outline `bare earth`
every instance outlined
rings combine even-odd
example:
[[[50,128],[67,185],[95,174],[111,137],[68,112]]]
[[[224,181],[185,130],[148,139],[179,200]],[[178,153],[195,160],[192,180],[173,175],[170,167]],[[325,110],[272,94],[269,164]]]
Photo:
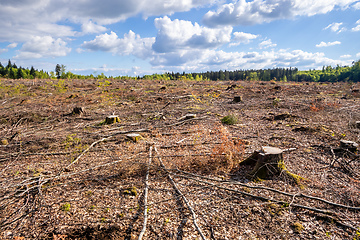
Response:
[[[360,159],[358,153],[339,149],[339,141],[343,139],[360,143],[360,130],[356,123],[360,118],[360,84],[340,83],[332,84],[306,83],[179,81],[122,80],[19,80],[15,81],[3,79],[0,86],[0,239],[138,239],[143,228],[143,239],[360,239]],[[263,180],[250,178],[247,174],[252,170],[252,166],[239,166],[240,162],[264,145],[293,150],[283,152],[287,170],[301,177],[298,182],[291,181],[282,174]],[[238,120],[237,124],[228,125],[221,122],[222,117],[233,114]],[[110,115],[118,115],[120,122],[107,125],[101,123]],[[138,133],[142,137],[136,142],[126,137],[127,133]],[[242,102],[233,103],[234,96],[242,96]],[[72,112],[75,107],[81,107],[83,112]]]

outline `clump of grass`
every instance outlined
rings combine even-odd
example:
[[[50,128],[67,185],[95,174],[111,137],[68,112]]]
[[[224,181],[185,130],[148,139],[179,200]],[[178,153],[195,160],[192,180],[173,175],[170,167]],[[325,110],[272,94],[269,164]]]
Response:
[[[8,145],[9,144],[7,139],[1,139],[0,144],[1,145]]]
[[[272,104],[274,107],[278,107],[278,106],[281,101],[280,99],[276,97],[273,101]]]
[[[66,203],[62,205],[61,205],[60,209],[65,212],[71,211],[70,210],[71,206],[70,203]]]
[[[223,124],[232,125],[237,124],[239,122],[238,118],[234,115],[228,115],[224,117],[221,120],[221,121]]]
[[[137,188],[133,186],[134,187],[130,187],[123,192],[125,195],[135,196],[136,197],[138,195],[137,190]]]
[[[299,233],[305,229],[303,225],[299,222],[296,222],[292,224],[293,227],[296,233]]]

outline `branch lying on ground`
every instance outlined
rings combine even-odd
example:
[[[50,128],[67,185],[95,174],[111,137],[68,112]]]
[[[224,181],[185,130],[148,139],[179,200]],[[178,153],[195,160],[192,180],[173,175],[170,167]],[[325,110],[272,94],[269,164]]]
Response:
[[[334,206],[351,210],[360,211],[360,207],[355,207],[339,204],[332,202],[328,201],[328,200],[299,193],[294,194],[281,191],[276,189],[260,186],[254,186],[238,182],[226,180],[219,180],[203,176],[200,175],[187,172],[176,169],[176,171],[189,175],[213,181],[220,182],[226,184],[232,184],[254,189],[259,189],[266,190],[281,194],[292,198],[299,197],[306,198],[319,201],[330,205]]]
[[[267,201],[283,205],[287,205],[289,203],[287,202],[273,199],[256,195],[245,192],[230,188],[223,187],[216,184],[200,180],[195,178],[177,174],[173,173],[169,173],[177,177],[185,178],[188,179],[193,180],[200,183],[207,184],[220,189],[232,192],[257,199],[264,201]],[[338,214],[332,211],[321,209],[306,206],[297,204],[292,204],[293,207],[301,208],[303,209],[312,211],[318,213],[324,214],[328,216],[330,215],[330,217],[337,221],[341,225],[354,230],[357,230],[357,228],[352,226],[347,225],[341,222],[342,220],[338,215]]]
[[[162,158],[158,158],[158,159],[163,170],[167,172],[168,176],[168,178],[172,184],[176,192],[180,195],[190,211],[192,215],[193,219],[193,223],[198,232],[203,240],[207,240],[206,239],[202,232],[200,228],[197,224],[197,219],[196,215],[191,206],[186,198],[178,188],[176,184],[172,178],[170,174],[165,167],[161,159]],[[154,147],[154,151],[158,154],[159,154],[156,147]]]
[[[148,198],[148,189],[149,185],[148,183],[149,175],[149,171],[152,159],[152,152],[153,148],[154,147],[150,146],[149,153],[149,160],[147,165],[147,169],[145,179],[144,199],[144,220],[142,229],[139,235],[138,240],[141,240],[145,234],[148,217],[147,213],[148,211],[147,196]]]

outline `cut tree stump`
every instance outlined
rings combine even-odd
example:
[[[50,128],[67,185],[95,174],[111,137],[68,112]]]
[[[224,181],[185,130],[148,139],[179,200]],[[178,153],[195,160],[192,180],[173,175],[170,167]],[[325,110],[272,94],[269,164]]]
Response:
[[[83,113],[84,113],[84,109],[81,107],[74,107],[71,113],[71,114],[75,115],[79,115]]]
[[[235,103],[243,102],[242,101],[242,97],[240,96],[234,96],[233,101]]]
[[[288,178],[292,180],[301,187],[300,181],[304,178],[292,173],[287,170],[283,158],[283,150],[279,148],[273,147],[265,146],[260,149],[262,150],[257,150],[249,157],[240,163],[240,165],[254,165],[252,171],[247,175],[252,179],[270,179],[273,177],[277,177],[283,174]]]
[[[344,140],[340,140],[340,147],[344,149],[346,149],[354,153],[358,150],[358,146],[359,146],[356,142]]]
[[[104,124],[113,124],[119,122],[120,122],[120,120],[118,116],[114,115],[106,117]]]
[[[140,140],[144,138],[139,134],[135,133],[129,133],[131,134],[127,134],[126,137],[134,142],[138,142]]]

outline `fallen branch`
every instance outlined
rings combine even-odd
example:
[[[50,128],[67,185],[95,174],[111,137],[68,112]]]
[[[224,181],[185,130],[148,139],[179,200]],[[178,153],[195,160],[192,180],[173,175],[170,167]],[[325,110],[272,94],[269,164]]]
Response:
[[[147,170],[145,178],[145,182],[144,197],[144,218],[143,227],[139,235],[138,240],[141,240],[144,234],[145,234],[147,222],[148,216],[147,214],[148,210],[147,202],[148,190],[148,182],[150,165],[152,160],[152,152],[153,148],[154,147],[150,146],[149,153],[149,160],[147,166]]]
[[[203,176],[200,175],[187,172],[176,169],[176,171],[189,175],[196,177],[205,179],[213,181],[220,182],[226,184],[240,185],[241,186],[254,189],[259,189],[266,190],[284,195],[290,197],[294,198],[297,197],[307,198],[313,200],[315,200],[334,206],[351,210],[360,211],[360,207],[354,207],[346,205],[339,204],[332,202],[328,201],[328,200],[303,194],[301,193],[294,194],[281,191],[276,189],[260,186],[253,186],[238,182],[225,180],[219,180]]]
[[[196,215],[191,206],[186,198],[178,188],[176,184],[172,178],[170,174],[165,167],[161,159],[162,158],[158,158],[158,159],[163,170],[167,172],[168,176],[168,178],[172,184],[176,192],[180,195],[190,211],[192,215],[193,219],[193,223],[196,229],[200,235],[203,240],[207,240],[206,239],[202,232],[200,228],[197,224],[197,219]],[[154,151],[158,154],[158,152],[156,147],[154,147]]]
[[[66,167],[64,168],[67,169],[72,165],[76,163],[80,158],[94,146],[99,143],[110,139],[112,136],[109,137],[100,139],[100,140],[94,142],[87,148],[73,161]]]
[[[207,184],[214,187],[224,190],[232,192],[257,199],[271,202],[283,205],[286,204],[287,206],[288,202],[273,199],[256,195],[245,192],[230,188],[223,187],[212,183],[196,179],[196,178],[186,176],[172,173],[172,175],[179,177],[188,179],[193,180],[200,183]],[[292,204],[293,207],[295,207],[303,209],[312,211],[318,213],[324,214],[328,216],[330,215],[333,219],[337,221],[340,224],[346,227],[350,228],[354,230],[357,230],[357,228],[344,224],[340,222],[341,220],[335,212],[327,210],[315,208],[297,204]],[[337,218],[334,218],[331,216],[335,216]]]

